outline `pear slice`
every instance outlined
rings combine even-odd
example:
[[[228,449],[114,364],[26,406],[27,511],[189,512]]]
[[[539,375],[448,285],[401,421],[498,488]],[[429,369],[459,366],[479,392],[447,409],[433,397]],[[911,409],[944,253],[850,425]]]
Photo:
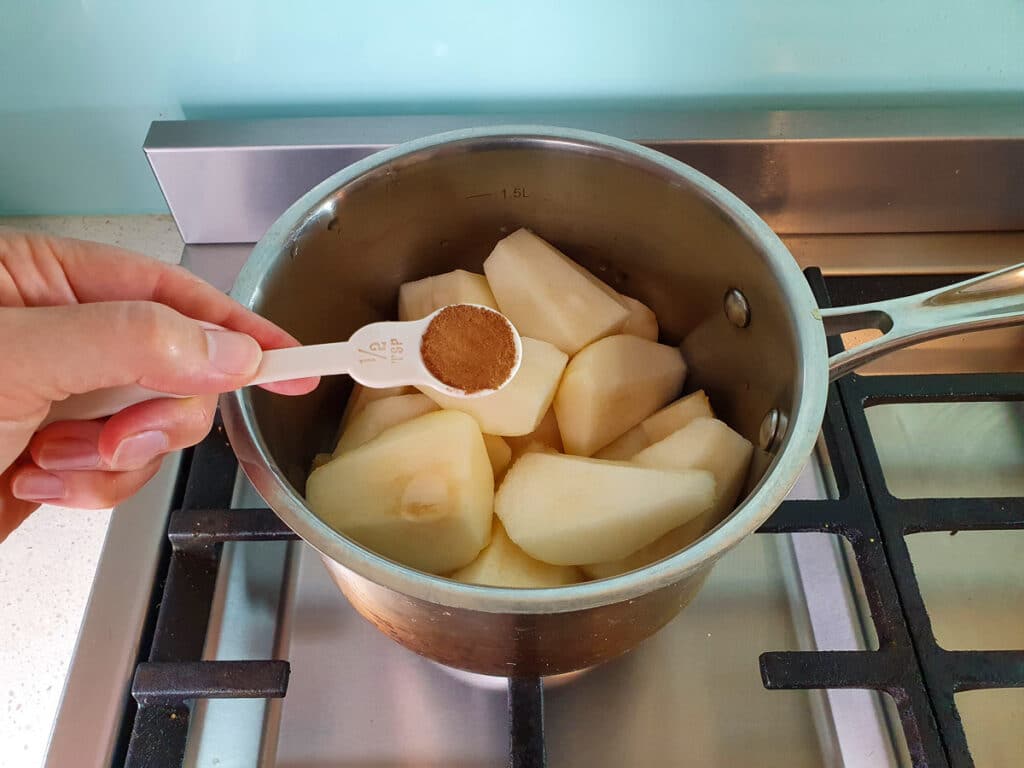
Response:
[[[496,435],[484,434],[483,438],[495,479],[499,480],[503,475],[512,461],[512,451],[507,442],[502,438]]]
[[[521,436],[510,436],[505,439],[511,449],[513,461],[526,452],[537,450],[545,450],[558,453],[563,452],[563,446],[553,408],[549,408],[539,424],[531,433]]]
[[[665,558],[692,543],[717,525],[734,507],[745,481],[753,450],[752,444],[718,419],[701,417],[693,420],[686,426],[634,456],[633,463],[645,466],[666,469],[700,469],[710,471],[716,479],[716,497],[713,506],[703,514],[666,534],[652,543],[620,560],[583,566],[584,572],[592,578],[605,578],[637,569]]]
[[[653,341],[657,341],[659,334],[659,328],[655,312],[638,300],[620,293],[619,297],[623,304],[630,312],[630,316],[622,329],[622,333],[636,336]]]
[[[459,269],[449,272],[402,284],[399,289],[398,314],[399,321],[405,321],[421,319],[438,309],[451,304],[466,303],[482,305],[497,310],[498,306],[485,276]]]
[[[508,471],[495,497],[495,510],[510,538],[532,557],[556,565],[576,565],[617,559],[628,555],[707,510],[714,501],[714,479],[710,472],[700,470],[670,471],[564,455],[530,452],[518,459]]]
[[[615,460],[628,460],[644,449],[684,427],[693,420],[700,417],[714,418],[714,414],[704,390],[698,390],[657,411],[595,454],[596,458]]]
[[[428,387],[420,387],[421,392],[443,408],[461,411],[475,417],[483,433],[501,436],[526,435],[535,430],[550,406],[567,362],[567,355],[549,343],[523,336],[521,366],[514,378],[501,390],[492,394],[469,398],[448,396]]]
[[[383,388],[366,387],[355,382],[346,404],[346,408],[341,424],[342,429],[371,402],[397,396],[412,394],[417,394],[417,390],[411,386],[403,386]]]
[[[430,412],[438,410],[438,406],[426,396],[417,393],[375,400],[365,405],[358,415],[354,416],[341,435],[333,453],[335,457],[346,451],[356,448],[376,437],[386,429]]]
[[[613,577],[641,568],[659,561],[679,551],[692,543],[706,532],[707,515],[700,515],[699,517],[672,530],[626,557],[600,563],[580,565],[580,569],[587,577],[594,580]]]
[[[579,272],[590,282],[608,296],[616,301],[629,312],[629,317],[619,332],[626,334],[634,335],[654,341],[658,340],[659,330],[656,314],[648,307],[637,299],[620,293],[589,271],[574,262]]]
[[[584,579],[582,572],[574,566],[551,565],[530,557],[510,539],[499,521],[495,517],[490,542],[472,563],[450,574],[449,578],[466,583],[490,586],[517,588],[538,588],[564,586]]]
[[[597,279],[544,240],[526,229],[520,229],[498,242],[483,265],[488,282],[500,309],[523,335],[549,342],[571,356],[595,340],[620,331],[630,317],[630,312],[618,299],[614,290],[593,284]]]
[[[364,546],[399,563],[431,573],[448,573],[470,563],[488,542],[491,528],[494,487],[493,472],[479,427],[470,416],[452,410],[429,413],[386,430],[371,441],[342,454],[312,472],[307,480],[306,499],[311,510],[327,524]]]
[[[602,339],[586,347],[571,360],[566,369],[554,401],[554,408],[565,451],[573,455],[590,456],[645,419],[678,395],[686,376],[686,365],[678,349],[634,336],[621,334]]]

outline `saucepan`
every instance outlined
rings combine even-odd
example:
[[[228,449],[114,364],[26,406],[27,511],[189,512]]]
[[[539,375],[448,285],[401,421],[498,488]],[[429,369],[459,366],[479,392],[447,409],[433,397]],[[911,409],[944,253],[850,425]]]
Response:
[[[331,449],[350,385],[342,376],[327,380],[310,396],[286,399],[252,387],[226,396],[223,408],[228,436],[250,481],[279,516],[320,554],[334,581],[360,614],[399,643],[445,665],[488,675],[554,675],[597,665],[633,648],[673,618],[692,599],[717,560],[758,528],[780,505],[811,456],[821,426],[829,381],[872,357],[905,345],[947,334],[1019,323],[1024,317],[1024,265],[923,295],[855,307],[820,309],[791,253],[763,220],[724,187],[679,161],[630,142],[585,132],[547,127],[507,127],[452,132],[394,147],[346,168],[308,192],[280,217],[257,245],[232,290],[235,299],[311,344],[342,339],[366,323],[395,318],[397,288],[402,282],[459,268],[477,271],[497,240],[520,227],[529,227],[616,288],[655,309],[664,342],[680,344],[690,368],[686,389],[705,388],[719,416],[766,451],[744,499],[728,517],[688,548],[655,564],[620,576],[561,588],[509,589],[473,586],[414,571],[366,549],[325,525],[306,505],[302,491],[314,454]],[[829,359],[825,335],[869,327],[885,332],[879,339]]]

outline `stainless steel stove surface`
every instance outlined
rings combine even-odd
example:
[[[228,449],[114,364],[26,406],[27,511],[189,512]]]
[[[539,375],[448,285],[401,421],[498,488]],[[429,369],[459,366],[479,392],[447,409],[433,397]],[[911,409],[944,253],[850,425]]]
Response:
[[[877,695],[866,691],[832,692],[832,696],[766,691],[760,681],[756,659],[763,649],[816,648],[806,601],[842,606],[846,618],[818,624],[818,647],[852,650],[865,647],[836,536],[798,533],[792,537],[753,537],[717,568],[695,602],[674,622],[632,654],[548,690],[545,695],[546,742],[551,766],[660,765],[738,765],[757,753],[764,766],[818,766],[841,752],[847,766],[897,765],[890,726]],[[249,765],[267,748],[276,766],[490,766],[505,763],[509,747],[505,688],[471,683],[387,640],[341,598],[315,552],[301,543],[229,543],[205,656],[212,659],[287,657],[292,667],[288,690],[279,712],[268,713],[259,700],[206,701],[194,711],[187,764],[204,766]],[[825,483],[815,464],[805,472],[790,498],[824,498]],[[241,480],[233,505],[250,509],[262,503],[248,484]],[[268,716],[275,720],[276,745],[268,745],[264,735]],[[827,722],[834,711],[843,714],[839,733]],[[681,727],[668,727],[659,713],[669,713]],[[283,605],[278,599],[284,572],[288,574]]]
[[[779,552],[769,539],[749,540],[726,568],[719,569],[690,610],[634,653],[544,694],[548,758],[553,766],[691,765],[739,765],[758,753],[764,766],[818,767],[822,759],[807,695],[801,692],[774,694],[763,689],[756,665],[761,648],[796,648],[795,633],[788,616]],[[420,766],[500,766],[508,760],[507,694],[472,686],[399,646],[382,640],[378,632],[342,601],[315,554],[303,547],[289,656],[293,672],[283,707],[276,765],[286,768],[327,765]],[[672,712],[673,727],[657,714]]]
[[[796,504],[720,562],[697,598],[677,619],[631,654],[543,692],[543,744],[549,766],[838,766],[871,768],[898,765],[998,768],[1020,765],[1024,747],[1024,651],[1024,535],[1013,516],[1024,507],[1024,384],[1000,373],[1024,371],[1024,329],[1010,329],[931,342],[872,364],[832,402],[821,449],[791,499],[859,498],[865,508],[835,507],[841,521],[856,513],[873,534],[869,541],[848,525],[841,534],[803,533]],[[538,754],[511,746],[507,691],[471,683],[391,642],[356,614],[330,581],[316,554],[270,518],[259,517],[260,541],[227,541],[217,567],[213,546],[200,551],[191,600],[208,577],[210,609],[164,607],[152,582],[165,572],[167,514],[182,498],[173,461],[137,502],[116,509],[51,744],[48,766],[159,764],[167,744],[180,739],[188,766],[419,768],[539,765]],[[1024,167],[1024,109],[963,114],[929,111],[883,115],[781,113],[694,118],[682,116],[535,116],[534,122],[570,124],[642,139],[721,178],[777,227],[801,264],[820,266],[842,300],[878,286],[875,275],[909,274],[928,283],[1019,261],[1024,253],[1024,179],[1011,169]],[[250,243],[294,196],[375,146],[458,124],[525,121],[503,118],[291,121],[266,124],[155,124],[148,145],[150,159],[187,241],[184,261],[190,269],[226,288],[251,249]],[[197,699],[187,710],[174,695],[184,684],[162,673],[199,656],[208,660],[253,660],[260,674],[242,686],[257,698]],[[233,467],[195,459],[189,478],[191,490],[219,486],[239,510],[266,506]],[[988,682],[952,696],[938,671],[948,662],[954,682],[972,673],[974,657],[942,656],[945,650],[981,649]],[[893,516],[918,514],[900,500],[919,499],[951,526],[892,527]],[[190,658],[172,643],[153,659],[155,630],[199,637]],[[848,690],[767,690],[765,685],[817,687],[816,681],[847,680]],[[266,659],[287,659],[291,672],[284,698],[259,698],[283,691],[282,666],[265,666]],[[904,695],[902,702],[856,686],[851,680]],[[848,651],[852,654],[777,656],[778,651]],[[135,679],[137,711],[128,696],[137,663],[150,659]],[[849,466],[833,466],[837,456],[857,464],[851,497]],[[197,629],[184,622],[191,610],[209,624]],[[906,387],[906,397],[886,398],[884,386]],[[221,437],[212,436],[213,452],[230,457]],[[936,373],[983,373],[981,377],[927,377]],[[767,157],[776,175],[758,175]],[[965,732],[970,755],[956,741]],[[226,197],[225,205],[194,205]],[[262,175],[276,184],[252,185]]]
[[[786,575],[794,576],[790,547],[769,537],[754,537],[716,570],[696,600],[680,617],[635,652],[544,693],[548,757],[552,766],[693,765],[740,765],[757,753],[763,766],[820,766],[822,755],[809,700],[804,692],[771,693],[762,688],[756,657],[764,648],[793,649],[800,647],[787,600]],[[476,687],[387,640],[340,598],[314,551],[301,548],[289,654],[293,674],[283,706],[277,760],[281,768],[324,765],[425,766],[498,766],[507,760],[509,747],[505,692]],[[800,490],[815,494],[813,481]],[[659,713],[672,713],[670,725]]]

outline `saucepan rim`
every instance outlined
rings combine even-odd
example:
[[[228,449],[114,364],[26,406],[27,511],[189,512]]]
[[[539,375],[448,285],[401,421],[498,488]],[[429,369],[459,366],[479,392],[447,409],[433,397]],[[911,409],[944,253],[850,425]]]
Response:
[[[409,597],[454,608],[494,613],[554,613],[574,611],[630,600],[675,583],[711,563],[757,529],[783,501],[812,454],[824,415],[828,381],[826,341],[817,303],[799,267],[784,244],[759,216],[726,188],[682,162],[635,143],[587,131],[546,126],[510,125],[453,131],[414,140],[374,154],[337,172],[302,196],[276,220],[256,246],[237,279],[231,296],[252,308],[278,260],[286,258],[305,229],[332,212],[336,192],[376,173],[387,173],[389,168],[450,152],[478,151],[500,147],[561,148],[639,165],[673,185],[685,185],[711,203],[761,252],[788,306],[797,351],[793,403],[786,430],[773,461],[752,493],[717,527],[683,551],[642,569],[610,578],[563,587],[538,589],[517,589],[474,586],[427,574],[394,562],[358,544],[329,527],[313,513],[274,460],[257,422],[249,388],[225,395],[222,405],[228,436],[250,481],[284,522],[322,554],[364,578]]]

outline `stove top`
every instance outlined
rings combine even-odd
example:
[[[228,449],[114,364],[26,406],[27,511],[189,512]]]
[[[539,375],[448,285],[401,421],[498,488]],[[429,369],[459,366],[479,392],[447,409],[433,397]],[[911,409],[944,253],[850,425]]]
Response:
[[[1024,528],[1024,330],[1010,329],[942,340],[897,353],[832,386],[819,453],[788,500],[763,528],[717,566],[703,591],[681,616],[634,652],[557,687],[534,680],[511,680],[500,690],[471,684],[394,644],[359,618],[331,584],[315,552],[296,540],[242,479],[221,431],[168,465],[137,501],[116,510],[51,743],[48,765],[359,766],[615,765],[926,766],[1012,765],[1024,750],[1017,722],[1024,713],[1024,619],[1010,609],[1024,594]],[[923,115],[878,115],[866,137],[838,133],[868,124],[849,116],[772,113],[700,121],[687,116],[579,117],[588,127],[642,139],[744,188],[804,265],[821,301],[845,304],[909,293],[1020,260],[1024,212],[1006,201],[1024,199],[1024,136],[1008,117],[950,118],[955,136],[913,130]],[[228,286],[252,246],[215,243],[257,236],[281,209],[280,190],[322,178],[373,144],[335,138],[364,131],[368,124],[357,121],[154,125],[148,154],[188,243],[183,261],[222,287]],[[217,222],[215,203],[203,218],[191,203],[227,192],[244,218]],[[863,168],[850,168],[850,158],[873,162],[888,204],[865,193]],[[997,206],[982,208],[975,175],[1001,190]],[[251,184],[271,156],[284,185]],[[410,117],[385,132],[431,132]],[[223,172],[214,183],[196,169],[199,156]],[[726,141],[701,135],[731,125]],[[954,166],[970,167],[968,185]],[[884,169],[887,156],[903,170]]]

